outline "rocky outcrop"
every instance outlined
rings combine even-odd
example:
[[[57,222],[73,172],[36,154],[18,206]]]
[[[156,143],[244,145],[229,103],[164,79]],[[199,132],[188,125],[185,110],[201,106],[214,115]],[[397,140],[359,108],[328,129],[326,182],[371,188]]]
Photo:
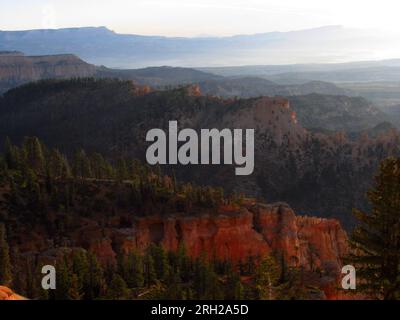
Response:
[[[347,235],[337,220],[303,216],[296,216],[291,208],[282,202],[277,204],[269,205],[257,204],[252,209],[255,216],[255,225],[271,248],[282,253],[289,266],[298,267],[302,266],[309,270],[324,269],[329,269],[338,270],[341,265],[341,257],[347,252]]]
[[[195,84],[196,85],[190,85],[186,87],[186,94],[190,96],[196,96],[198,97],[202,95],[202,93],[199,85]]]
[[[177,215],[165,217],[157,215],[137,219],[132,228],[116,229],[109,235],[113,241],[114,246],[124,251],[129,251],[134,249],[142,250],[152,243],[160,244],[169,250],[175,250],[183,243],[191,256],[198,256],[204,253],[210,257],[214,257],[235,262],[244,261],[250,256],[259,257],[273,253],[282,255],[289,266],[296,267],[303,267],[307,270],[314,271],[319,269],[337,271],[341,265],[341,258],[347,251],[347,236],[337,220],[311,217],[296,216],[293,211],[288,205],[281,203],[267,205],[263,204],[253,203],[232,211],[215,214],[191,215]]]
[[[109,219],[106,224],[100,220],[81,218],[77,223],[80,227],[65,235],[64,245],[57,247],[48,246],[46,250],[40,250],[42,242],[28,241],[38,248],[22,254],[26,257],[30,256],[41,264],[55,264],[63,256],[70,256],[74,250],[88,250],[94,253],[103,265],[116,264],[117,253],[128,253],[134,251],[144,252],[149,245],[156,244],[163,246],[167,250],[177,251],[181,244],[185,246],[187,254],[193,257],[205,255],[210,259],[216,258],[221,261],[229,261],[236,265],[240,262],[245,262],[252,256],[255,262],[267,255],[274,255],[280,262],[285,261],[287,267],[301,268],[307,278],[306,282],[324,292],[325,298],[332,299],[350,298],[341,294],[338,287],[342,258],[347,252],[347,235],[337,220],[296,215],[286,203],[263,204],[251,199],[246,199],[242,205],[227,205],[219,207],[218,210],[189,212],[165,215],[157,214],[140,217],[128,214],[116,215]]]
[[[236,261],[244,260],[249,256],[258,256],[266,254],[269,250],[267,243],[263,240],[262,235],[253,228],[253,214],[244,209],[242,211],[225,214],[215,215],[208,214],[202,215],[184,216],[182,215],[165,218],[158,216],[138,219],[132,232],[130,238],[125,238],[121,246],[125,251],[133,248],[140,249],[145,248],[152,243],[160,244],[170,250],[176,250],[180,244],[184,244],[188,252],[192,256],[199,256],[204,253],[211,257],[217,257],[218,259]]]
[[[4,286],[0,286],[0,300],[26,300],[25,298],[15,293],[10,289]]]

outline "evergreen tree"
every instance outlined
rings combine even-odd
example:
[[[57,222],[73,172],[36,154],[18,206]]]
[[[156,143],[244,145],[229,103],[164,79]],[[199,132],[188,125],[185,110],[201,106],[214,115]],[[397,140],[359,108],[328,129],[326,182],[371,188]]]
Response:
[[[356,227],[352,235],[351,242],[353,252],[348,258],[349,263],[356,267],[358,283],[356,288],[383,299],[400,299],[400,158],[388,158],[382,162],[378,174],[375,179],[375,187],[367,193],[372,208],[370,213],[366,213],[355,209],[354,214],[360,222],[360,225]]]
[[[91,178],[92,176],[92,172],[91,165],[90,161],[85,152],[81,149],[75,153],[75,155],[72,167],[73,167],[73,173],[76,177],[85,178]]]
[[[88,271],[87,278],[85,282],[85,286],[84,288],[85,294],[85,298],[91,300],[96,298],[100,296],[103,285],[103,270],[98,261],[96,257],[93,253],[89,252],[87,257],[88,263]]]
[[[34,170],[36,174],[44,174],[45,170],[45,164],[43,148],[41,143],[37,137],[26,137],[28,138],[25,138],[23,149],[24,148],[27,158],[27,162],[28,166]]]
[[[79,250],[74,252],[72,258],[72,271],[77,277],[76,281],[76,285],[74,284],[77,287],[74,289],[78,289],[80,297],[82,297],[81,291],[82,292],[87,292],[88,288],[89,269],[89,265],[87,255],[83,250]],[[71,281],[74,280],[75,282],[75,279],[71,279]]]
[[[26,277],[25,282],[26,280],[26,288],[25,292],[27,297],[31,298],[35,298],[38,296],[37,273],[37,267],[35,264],[34,260],[30,257],[25,259],[25,263],[24,270]]]
[[[276,262],[274,258],[270,256],[266,256],[261,262],[256,271],[255,277],[255,281],[256,289],[258,293],[260,299],[265,300],[274,300],[274,291],[276,283],[279,278],[280,273]]]
[[[93,153],[90,157],[90,162],[92,170],[92,173],[95,179],[108,179],[112,178],[113,175],[113,171],[111,165],[105,160],[101,154],[97,153]]]
[[[50,177],[55,178],[66,179],[71,177],[71,170],[67,161],[65,157],[56,149],[55,149],[51,151],[47,172],[48,170]]]
[[[83,296],[82,290],[82,286],[80,283],[80,281],[77,275],[75,273],[71,275],[70,284],[70,286],[68,290],[68,298],[71,300],[81,300],[81,299]]]
[[[143,264],[143,260],[141,256],[141,255],[136,252],[130,252],[126,260],[126,273],[124,279],[126,279],[126,281],[129,287],[134,288],[139,288],[143,286],[144,285]]]
[[[179,300],[183,298],[183,288],[182,281],[178,272],[170,272],[167,282],[166,298],[168,299],[175,300]]]
[[[244,267],[244,269],[245,273],[249,275],[253,275],[255,271],[255,265],[256,265],[254,257],[251,255],[249,255],[247,259],[246,264]]]
[[[197,260],[195,265],[194,284],[194,288],[198,299],[223,299],[223,294],[221,286],[220,286],[218,277],[210,265],[207,261],[204,255]]]
[[[119,159],[117,162],[116,171],[116,175],[117,181],[121,181],[120,182],[128,178],[128,170],[126,162],[124,159]]]
[[[168,275],[169,271],[169,268],[168,257],[164,249],[160,246],[154,245],[150,245],[149,249],[154,261],[155,270],[157,275],[157,278],[161,280],[165,279]]]
[[[228,299],[236,300],[240,300],[244,298],[244,289],[242,284],[240,280],[240,276],[236,271],[235,273],[232,269],[228,271],[227,286],[226,295]]]
[[[69,295],[69,291],[71,283],[70,272],[66,259],[67,258],[61,258],[57,263],[57,284],[55,292],[55,298],[58,300],[68,300],[70,299]]]
[[[119,300],[126,299],[129,291],[128,290],[127,286],[124,280],[120,275],[116,274],[115,273],[108,288],[107,293],[108,298],[114,300]]]
[[[276,293],[276,299],[281,300],[304,300],[308,298],[309,294],[308,290],[305,285],[304,280],[304,268],[290,268],[287,272],[286,277],[286,281],[280,284],[278,287],[274,288],[274,292]]]
[[[191,269],[191,259],[187,256],[186,249],[183,243],[182,242],[179,246],[177,256],[177,267],[180,272],[181,276],[185,281],[189,281],[191,277],[192,274]]]
[[[151,254],[147,251],[144,258],[144,271],[145,285],[148,287],[156,283],[157,277],[156,270],[155,272],[154,260]]]
[[[18,165],[18,159],[17,150],[15,146],[13,146],[9,138],[7,137],[5,141],[4,150],[5,148],[4,156],[6,164],[8,169],[16,169]]]
[[[11,282],[12,278],[11,265],[10,261],[9,248],[6,237],[6,231],[4,223],[0,223],[0,285],[2,284],[7,285]]]

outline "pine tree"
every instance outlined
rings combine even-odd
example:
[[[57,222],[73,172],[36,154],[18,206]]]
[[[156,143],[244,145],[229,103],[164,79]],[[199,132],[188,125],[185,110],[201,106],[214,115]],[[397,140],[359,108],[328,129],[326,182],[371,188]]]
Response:
[[[82,290],[82,286],[80,283],[78,276],[75,273],[71,275],[70,282],[70,286],[68,290],[68,298],[71,300],[81,300],[83,295]]]
[[[126,161],[123,159],[119,159],[117,163],[116,171],[116,175],[117,181],[121,181],[120,182],[128,178],[128,171]]]
[[[182,242],[179,246],[177,254],[177,268],[179,269],[181,276],[184,281],[189,281],[192,274],[191,273],[191,259],[187,256],[186,252],[186,248]]]
[[[276,283],[279,278],[280,273],[276,262],[274,258],[270,256],[266,256],[261,262],[256,271],[255,278],[255,283],[258,294],[260,299],[265,300],[274,300],[274,291]]]
[[[57,263],[57,284],[55,292],[55,298],[58,300],[68,300],[69,298],[69,292],[71,281],[70,275],[70,271],[67,263],[66,258],[61,258]]]
[[[36,266],[33,258],[29,257],[30,258],[26,258],[24,265],[24,271],[26,276],[25,280],[26,284],[26,291],[25,289],[26,296],[32,299],[36,298],[38,296],[37,273],[37,266]]]
[[[178,300],[182,299],[184,295],[183,293],[183,289],[182,280],[178,272],[170,272],[167,281],[166,299],[177,300]]]
[[[169,267],[168,258],[166,253],[164,249],[160,246],[155,245],[151,245],[149,248],[150,254],[152,255],[154,262],[155,269],[157,276],[158,279],[161,280],[165,279],[168,275],[169,271]]]
[[[6,164],[8,169],[16,169],[18,164],[18,159],[16,147],[12,145],[12,144],[9,138],[7,137],[5,141],[4,150],[5,150],[4,155]]]
[[[124,280],[120,275],[116,274],[115,273],[108,288],[107,293],[108,298],[115,300],[119,300],[126,299],[127,296],[129,291],[128,290],[127,286]]]
[[[154,260],[150,253],[147,251],[144,258],[144,269],[145,285],[148,287],[156,283],[157,277],[156,270],[155,272]]]
[[[195,266],[194,279],[194,288],[198,299],[223,299],[223,294],[221,286],[220,286],[218,277],[206,259],[205,255],[202,255],[196,262]]]
[[[255,260],[253,256],[251,255],[249,255],[247,259],[246,264],[244,267],[245,269],[245,273],[249,275],[253,275],[255,271]]]
[[[87,278],[85,282],[85,286],[84,288],[85,294],[85,298],[89,299],[93,299],[98,298],[101,292],[103,284],[103,270],[98,261],[96,257],[93,253],[89,252],[87,256],[88,264],[88,271]]]
[[[239,275],[236,279],[236,282],[234,288],[234,299],[237,300],[243,300],[245,295],[245,292],[244,287],[240,280],[240,279]]]
[[[67,161],[65,157],[56,149],[55,149],[51,151],[50,156],[47,172],[49,172],[50,177],[54,178],[58,178],[65,179],[71,177],[71,170]]]
[[[9,251],[9,247],[6,238],[6,234],[5,225],[2,223],[0,223],[0,285],[2,284],[7,285],[11,282],[12,278],[11,267]]]
[[[29,167],[33,169],[37,174],[44,174],[45,170],[44,171],[45,165],[44,154],[42,145],[38,138],[36,137],[26,137],[24,143],[24,147],[23,147],[25,151],[27,156],[27,160]]]
[[[73,167],[73,173],[76,177],[85,178],[91,178],[92,176],[92,172],[91,165],[90,161],[85,152],[82,149],[75,153],[75,155],[72,167]]]
[[[360,225],[356,227],[352,235],[351,244],[353,251],[348,258],[348,263],[354,265],[358,281],[357,285],[357,289],[368,293],[374,295],[378,298],[390,300],[395,299],[400,299],[400,158],[388,158],[382,162],[378,174],[375,178],[375,186],[367,194],[372,208],[370,213],[366,213],[355,209],[354,214],[360,222]]]
[[[87,257],[87,255],[83,250],[79,250],[74,252],[72,258],[72,271],[77,277],[76,282],[77,280],[76,288],[80,288],[80,290],[78,291],[86,292],[86,291],[88,284],[87,282],[89,273],[89,265]],[[74,280],[75,282],[75,279],[71,279],[71,281]]]
[[[139,288],[143,286],[144,285],[143,264],[143,260],[141,256],[136,252],[130,252],[126,260],[126,271],[124,279],[126,279],[126,281],[129,287],[134,288]]]
[[[99,179],[109,179],[111,178],[113,174],[112,169],[109,163],[105,160],[101,154],[97,153],[93,153],[90,157],[90,160],[92,171],[94,178]]]
[[[242,284],[240,280],[240,275],[236,272],[235,272],[231,269],[227,271],[228,276],[227,281],[227,285],[226,296],[230,299],[236,300],[240,300],[244,298],[244,289]]]

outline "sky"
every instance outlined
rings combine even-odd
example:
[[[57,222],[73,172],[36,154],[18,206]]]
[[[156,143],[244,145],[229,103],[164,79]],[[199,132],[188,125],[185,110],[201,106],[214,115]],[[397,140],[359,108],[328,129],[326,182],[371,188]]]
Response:
[[[178,0],[39,0],[0,0],[0,30],[18,30],[94,26],[105,26],[114,31],[120,33],[173,36],[222,36],[238,34],[250,34],[277,31],[291,31],[330,25],[341,25],[345,27],[367,29],[380,29],[386,31],[400,30],[400,21],[398,17],[400,8],[400,0],[338,0],[332,1],[322,0]]]

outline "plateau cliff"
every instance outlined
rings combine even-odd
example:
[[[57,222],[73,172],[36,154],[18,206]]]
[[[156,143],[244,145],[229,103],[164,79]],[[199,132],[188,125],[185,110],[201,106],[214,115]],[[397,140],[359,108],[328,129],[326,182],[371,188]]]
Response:
[[[26,56],[20,53],[9,53],[7,54],[0,54],[0,92],[27,82],[48,78],[67,78],[86,77],[93,76],[96,71],[96,67],[85,62],[74,55],[70,54],[57,55],[39,56]]]

